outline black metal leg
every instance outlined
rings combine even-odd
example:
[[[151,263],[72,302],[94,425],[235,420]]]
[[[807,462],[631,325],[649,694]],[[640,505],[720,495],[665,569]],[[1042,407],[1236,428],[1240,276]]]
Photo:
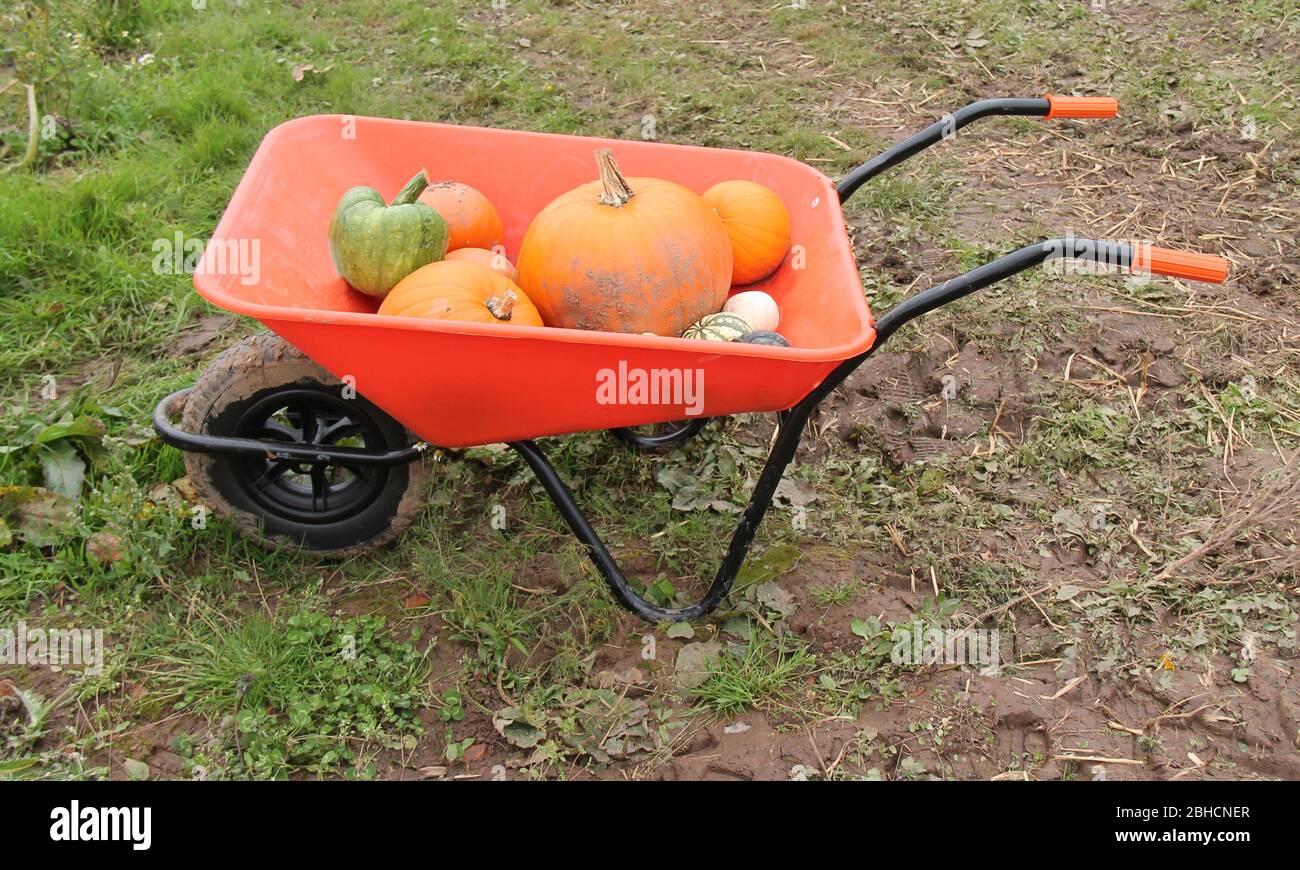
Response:
[[[646,450],[676,446],[688,440],[702,430],[707,424],[710,418],[698,418],[677,424],[672,431],[656,435],[640,435],[630,428],[622,427],[608,430],[616,437],[630,445]]]
[[[685,607],[672,609],[656,606],[637,594],[540,449],[531,440],[509,443],[525,460],[548,493],[571,530],[587,548],[589,556],[620,603],[642,618],[654,622],[677,622],[695,619],[711,613],[728,593],[746,557],[758,527],[769,507],[775,491],[786,469],[796,452],[808,419],[816,405],[869,355],[870,351],[841,364],[824,381],[796,406],[784,414],[775,445],[765,465],[715,578],[703,598]]]

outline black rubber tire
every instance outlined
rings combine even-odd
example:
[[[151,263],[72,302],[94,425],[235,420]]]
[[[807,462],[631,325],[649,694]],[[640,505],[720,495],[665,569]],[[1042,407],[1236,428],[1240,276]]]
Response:
[[[409,464],[385,467],[371,466],[378,482],[365,502],[351,515],[333,521],[303,522],[257,504],[242,484],[247,458],[189,452],[185,453],[186,472],[201,500],[215,513],[232,521],[241,533],[269,549],[304,548],[327,557],[346,557],[395,541],[418,515],[424,503],[429,468],[424,459]],[[234,435],[236,423],[248,409],[284,388],[322,389],[338,396],[344,385],[277,335],[263,333],[248,337],[216,358],[203,373],[187,399],[181,422],[186,431],[215,435]],[[358,394],[346,400],[382,439],[383,445],[365,444],[368,448],[390,450],[399,448],[414,440],[404,427]]]
[[[682,445],[694,437],[711,422],[710,418],[695,419],[637,427],[621,427],[608,430],[613,436],[632,447],[648,453],[665,453]]]

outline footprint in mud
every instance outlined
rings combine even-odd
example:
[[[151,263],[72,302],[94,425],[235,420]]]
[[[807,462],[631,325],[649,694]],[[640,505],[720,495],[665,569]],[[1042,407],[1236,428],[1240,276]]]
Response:
[[[1044,731],[1042,718],[1026,711],[1019,711],[999,717],[996,729],[996,744],[999,757],[1007,769],[1024,769],[1036,759],[1048,757],[1051,744]]]

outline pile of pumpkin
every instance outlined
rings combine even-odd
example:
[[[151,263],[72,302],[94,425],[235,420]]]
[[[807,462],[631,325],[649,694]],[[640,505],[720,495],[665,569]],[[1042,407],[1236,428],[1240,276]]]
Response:
[[[765,279],[783,262],[790,245],[790,217],[778,194],[759,184],[741,180],[720,182],[701,196],[674,182],[650,177],[624,178],[608,148],[595,152],[599,178],[558,197],[535,217],[524,237],[516,265],[503,255],[503,223],[489,199],[474,188],[450,180],[430,186],[423,170],[388,205],[372,187],[353,187],[339,202],[329,228],[330,251],[339,274],[355,289],[382,299],[379,314],[477,322],[559,327],[789,346],[778,332],[779,310],[771,295],[754,289],[727,296],[732,287]]]

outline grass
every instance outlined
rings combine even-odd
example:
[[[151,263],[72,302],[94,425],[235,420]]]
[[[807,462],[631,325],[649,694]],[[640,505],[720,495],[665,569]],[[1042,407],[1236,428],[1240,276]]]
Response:
[[[156,655],[157,668],[144,671],[158,682],[156,701],[180,710],[189,709],[230,720],[231,739],[194,757],[192,743],[182,739],[191,764],[202,764],[210,774],[218,769],[231,776],[280,777],[292,771],[331,772],[345,766],[351,775],[376,775],[371,755],[381,749],[412,748],[423,730],[415,711],[428,705],[426,654],[388,637],[382,620],[374,617],[338,619],[308,608],[287,613],[251,614],[235,623],[217,611],[192,624],[180,637],[168,638],[167,652]]]
[[[177,0],[22,2],[0,14],[0,87],[13,76],[36,83],[44,125],[34,166],[0,175],[0,488],[45,486],[52,452],[84,468],[85,482],[34,539],[32,513],[8,508],[0,519],[0,621],[102,627],[114,643],[105,675],[44,675],[0,668],[29,687],[44,712],[35,731],[0,710],[0,777],[121,775],[120,755],[170,751],[182,759],[176,777],[399,776],[483,749],[535,759],[530,776],[561,776],[626,760],[609,741],[627,728],[662,761],[676,744],[678,716],[733,717],[756,708],[779,727],[903,703],[918,723],[939,716],[903,691],[909,678],[850,626],[881,614],[890,590],[936,581],[962,602],[953,624],[1022,624],[1039,611],[1020,597],[1040,584],[1032,556],[1077,557],[1083,589],[1040,606],[1065,632],[1035,628],[1023,641],[1041,659],[1087,647],[1112,678],[1139,681],[1157,669],[1125,638],[1158,639],[1188,662],[1237,655],[1248,633],[1279,650],[1293,649],[1295,597],[1285,528],[1248,529],[1206,558],[1193,578],[1158,579],[1161,568],[1204,542],[1236,505],[1205,469],[1222,458],[1258,483],[1265,454],[1287,456],[1300,445],[1300,375],[1274,336],[1293,296],[1260,297],[1244,322],[1218,299],[1166,283],[1126,289],[1110,278],[1028,273],[908,327],[890,347],[938,377],[970,346],[1010,385],[986,396],[965,382],[949,408],[932,396],[887,415],[856,380],[816,423],[793,476],[817,495],[799,526],[780,508],[764,524],[742,586],[719,616],[729,650],[693,702],[675,692],[671,655],[682,643],[714,637],[711,623],[685,638],[629,620],[613,603],[548,501],[513,454],[488,449],[449,454],[436,468],[427,510],[398,548],[333,565],[299,552],[266,553],[186,503],[180,454],[146,437],[148,415],[160,395],[191,383],[207,359],[254,325],[237,322],[196,355],[175,350],[208,309],[184,272],[155,269],[156,241],[209,234],[263,134],[292,116],[339,112],[769,150],[803,159],[832,177],[966,100],[1002,93],[1111,92],[1122,98],[1124,127],[1057,127],[1069,145],[1158,171],[1166,157],[1197,213],[1168,220],[1210,250],[1244,236],[1231,200],[1254,189],[1278,207],[1294,202],[1295,18],[1282,0],[1165,3],[1174,14],[1146,15],[1137,3],[1039,5],[1021,0],[709,5],[683,10],[667,2],[456,4],[346,2],[308,8]],[[760,468],[772,424],[749,414],[711,427],[682,451],[640,457],[598,432],[547,442],[549,454],[622,562],[664,603],[695,598],[736,522],[710,502],[739,502]],[[980,140],[964,136],[867,186],[847,209],[871,304],[881,311],[903,297],[921,253],[936,254],[935,280],[1053,231],[1056,218],[987,189]],[[1069,354],[1092,355],[1109,328],[1087,305],[1154,309],[1191,369],[1178,390],[1143,392],[1077,360],[1071,384],[1058,377]],[[955,457],[906,462],[888,444],[956,411],[979,421]],[[990,149],[1020,142],[1054,171],[1058,141],[1037,121],[990,121]],[[0,160],[13,161],[26,145],[25,109],[12,92],[0,96]],[[527,751],[506,741],[493,716],[508,707],[527,711],[547,738]],[[96,433],[48,447],[32,433],[84,417]],[[895,742],[891,764],[902,777],[945,767],[911,758],[916,744]],[[337,639],[354,635],[365,674],[339,663]],[[626,693],[597,687],[599,673],[640,671]],[[1293,239],[1269,225],[1262,265]],[[786,589],[807,612],[783,612],[767,583]],[[1236,146],[1251,118],[1253,164]],[[1157,186],[1143,175],[1125,182],[1146,196]],[[437,718],[453,691],[462,717]],[[489,505],[505,509],[506,529],[491,525]],[[1105,526],[1087,524],[1103,502]],[[1213,145],[1217,161],[1194,164]]]
[[[751,709],[768,709],[790,703],[791,696],[803,677],[815,664],[815,658],[800,645],[778,639],[769,646],[756,640],[747,644],[742,654],[723,654],[712,669],[707,680],[694,690],[697,703],[701,708],[721,718],[737,715]]]

